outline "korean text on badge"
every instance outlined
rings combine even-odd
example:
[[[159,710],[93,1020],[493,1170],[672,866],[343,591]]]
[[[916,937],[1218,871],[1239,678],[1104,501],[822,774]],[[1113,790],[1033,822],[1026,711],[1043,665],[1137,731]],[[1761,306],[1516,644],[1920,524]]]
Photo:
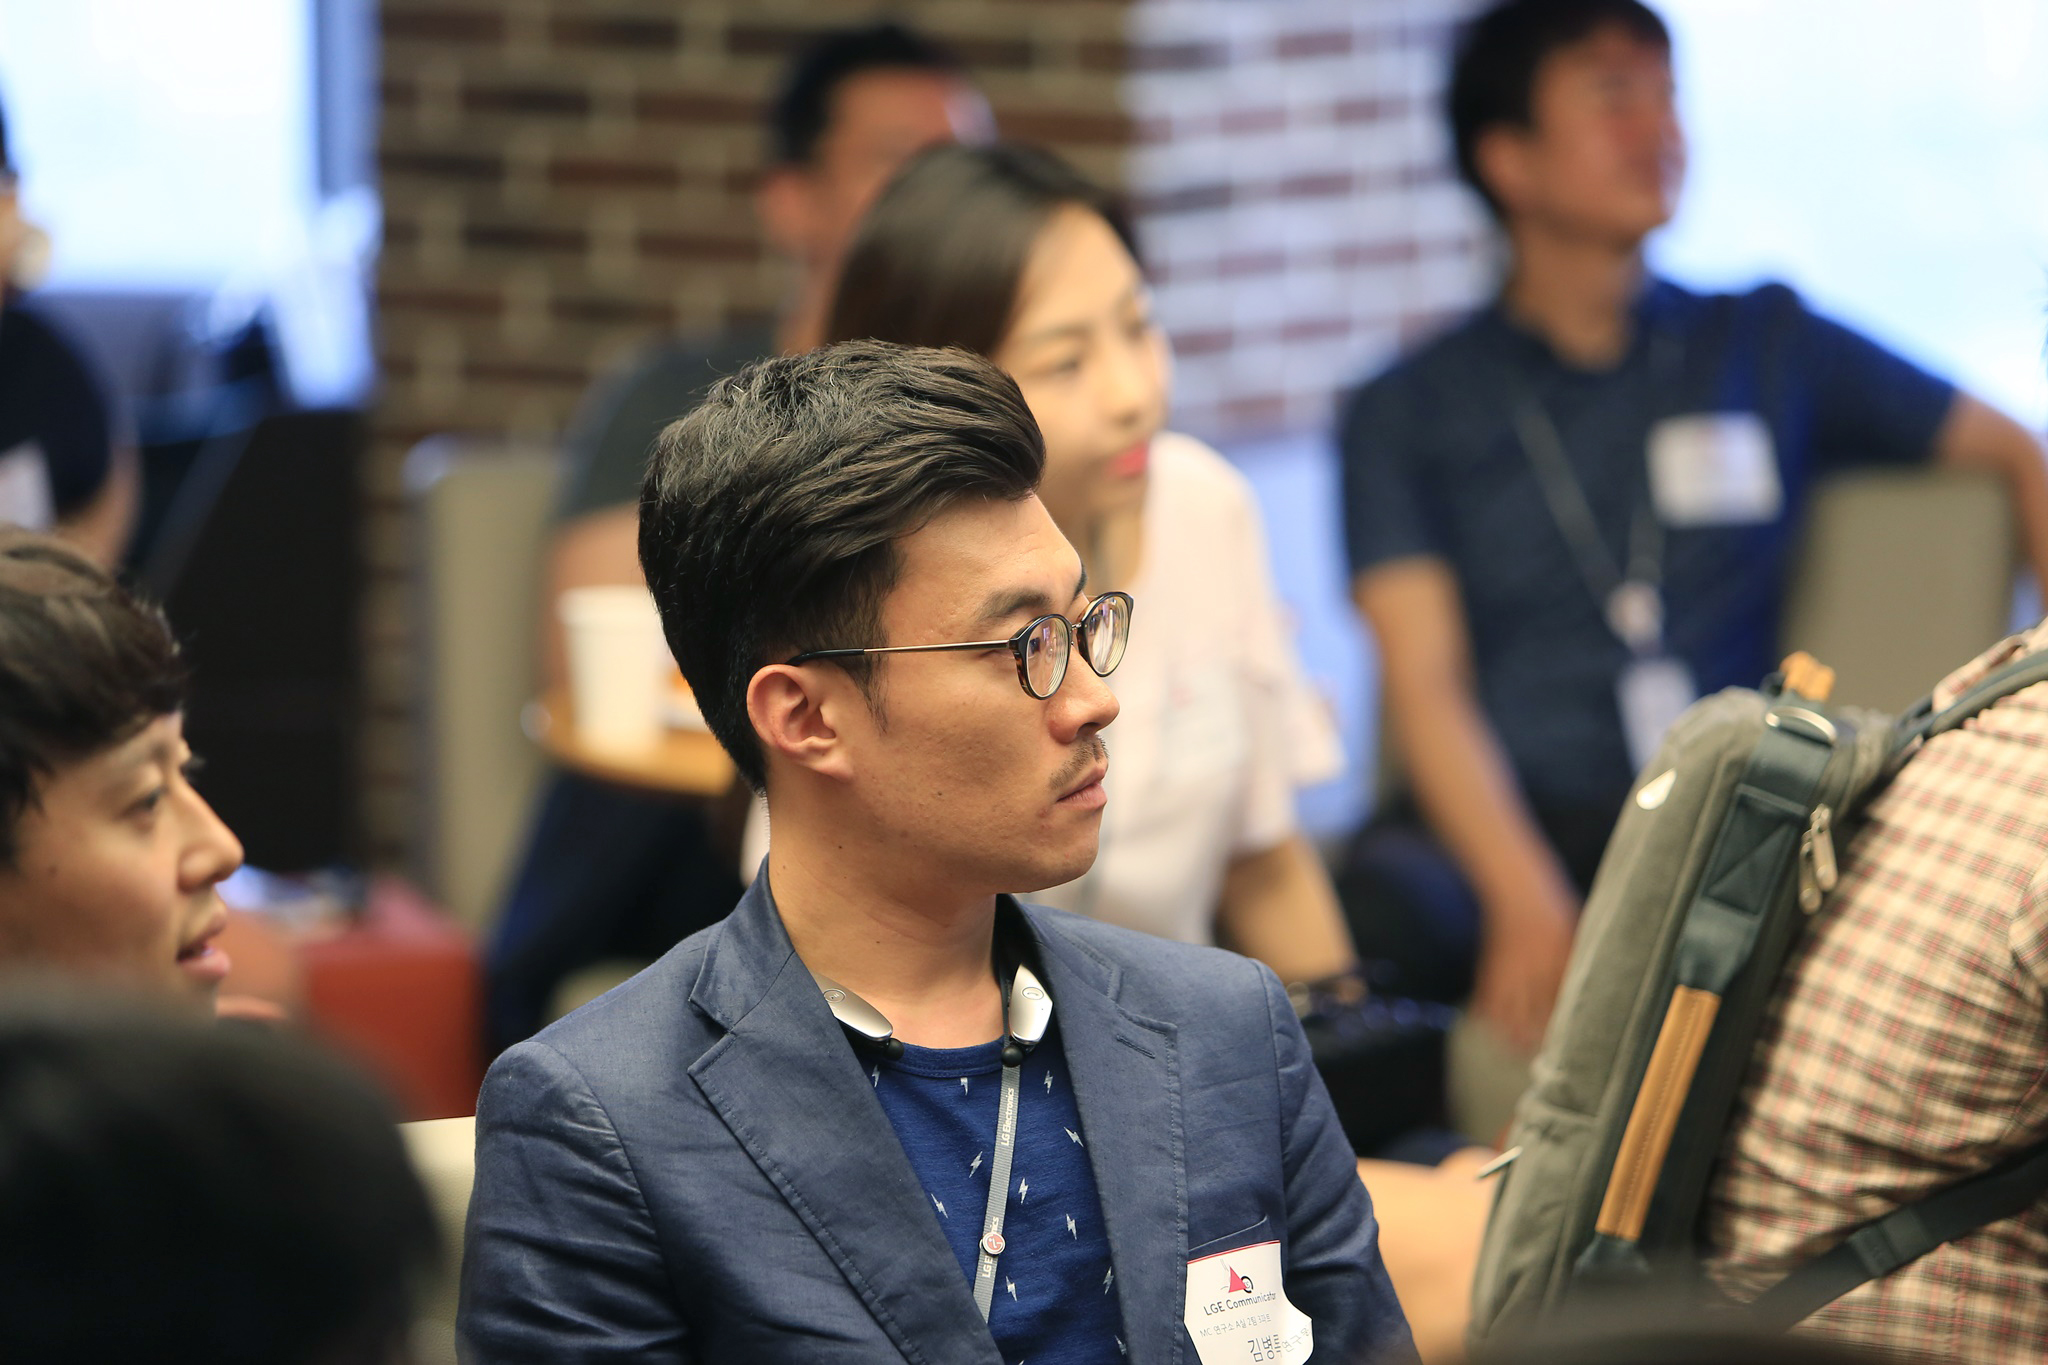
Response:
[[[1184,1322],[1202,1365],[1296,1365],[1309,1359],[1313,1348],[1313,1322],[1290,1302],[1283,1287],[1280,1242],[1271,1241],[1191,1260],[1187,1267]]]

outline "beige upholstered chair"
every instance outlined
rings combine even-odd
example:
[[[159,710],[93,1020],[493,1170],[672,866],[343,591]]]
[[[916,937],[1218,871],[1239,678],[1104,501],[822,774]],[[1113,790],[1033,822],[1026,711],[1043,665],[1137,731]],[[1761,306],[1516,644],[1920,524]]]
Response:
[[[417,1174],[425,1188],[444,1242],[442,1262],[433,1283],[427,1286],[418,1307],[413,1336],[414,1359],[421,1365],[453,1365],[456,1360],[455,1326],[465,1225],[474,1174],[475,1119],[464,1117],[402,1124],[400,1129]]]
[[[1947,674],[2003,637],[2010,629],[2017,544],[2004,487],[1990,475],[1917,469],[1861,472],[1828,480],[1815,493],[1780,624],[1783,653],[1803,649],[1837,671],[1835,700],[1897,710],[1919,699]]]
[[[460,922],[480,930],[497,905],[511,874],[545,764],[539,751],[522,733],[519,719],[537,684],[535,629],[559,459],[546,449],[436,437],[411,450],[404,468],[418,570],[415,609],[421,810],[418,848],[421,880]]]

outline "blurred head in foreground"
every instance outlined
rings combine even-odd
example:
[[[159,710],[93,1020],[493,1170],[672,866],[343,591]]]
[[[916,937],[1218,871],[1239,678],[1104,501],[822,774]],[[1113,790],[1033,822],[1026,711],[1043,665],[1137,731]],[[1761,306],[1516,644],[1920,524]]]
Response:
[[[85,1000],[36,996],[0,1004],[0,1359],[44,1363],[191,1360],[216,1365],[358,1365],[403,1359],[414,1282],[432,1262],[437,1239],[430,1212],[384,1103],[343,1065],[303,1044],[258,1030],[228,1029],[134,1008],[92,1008]]]
[[[1912,1365],[1920,1357],[1873,1351],[1796,1332],[1776,1331],[1746,1322],[1734,1304],[1723,1304],[1711,1314],[1703,1311],[1697,1297],[1678,1287],[1654,1281],[1638,1288],[1601,1290],[1554,1320],[1510,1333],[1472,1351],[1467,1365]]]
[[[43,968],[209,1007],[229,963],[212,943],[227,921],[216,887],[242,860],[242,848],[188,780],[194,761],[182,733],[184,674],[175,640],[160,612],[137,601],[102,570],[53,537],[0,527],[0,966],[14,972]]]

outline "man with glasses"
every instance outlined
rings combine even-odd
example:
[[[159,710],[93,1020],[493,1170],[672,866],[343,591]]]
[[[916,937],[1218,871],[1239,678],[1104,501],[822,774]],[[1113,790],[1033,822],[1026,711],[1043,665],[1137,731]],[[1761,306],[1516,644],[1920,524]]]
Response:
[[[643,492],[639,550],[671,646],[715,734],[767,801],[775,833],[765,870],[727,919],[687,940],[646,972],[499,1058],[482,1095],[461,1329],[477,1360],[1110,1361],[1408,1358],[1413,1347],[1379,1257],[1372,1209],[1285,996],[1271,973],[1244,958],[1127,932],[1011,899],[1079,875],[1095,857],[1115,700],[1100,679],[1120,662],[1134,613],[1127,595],[1088,596],[1079,558],[1036,499],[1043,443],[1014,383],[977,356],[852,342],[748,367],[660,437]]]
[[[567,683],[567,651],[557,606],[560,594],[576,587],[640,582],[634,547],[638,492],[651,444],[662,429],[701,400],[713,380],[765,355],[806,350],[819,341],[846,242],[874,196],[907,158],[935,142],[986,140],[993,127],[987,104],[955,57],[930,38],[891,20],[825,30],[793,57],[765,108],[766,154],[753,197],[765,244],[787,269],[788,292],[775,324],[744,325],[716,335],[665,338],[590,391],[564,437],[566,463],[538,625],[546,681]],[[738,828],[738,808],[714,810],[560,770],[549,778],[488,948],[485,967],[487,1041],[493,1052],[529,1036],[554,1014],[557,991],[574,973],[610,959],[649,959],[716,917],[741,888],[724,827]],[[679,201],[673,211],[687,219],[696,205]]]

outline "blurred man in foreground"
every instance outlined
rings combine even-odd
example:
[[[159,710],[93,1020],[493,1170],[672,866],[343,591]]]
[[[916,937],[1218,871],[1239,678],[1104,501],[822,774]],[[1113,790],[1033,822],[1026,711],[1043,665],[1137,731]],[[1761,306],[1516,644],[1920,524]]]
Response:
[[[2036,684],[1997,701],[1963,726],[1928,740],[1872,804],[1843,864],[1841,880],[1784,966],[1708,1190],[1702,1233],[1710,1274],[1730,1294],[1748,1301],[1870,1222],[1964,1178],[2043,1149],[2048,1129],[2048,819],[2048,684]],[[2048,1210],[2038,1203],[2018,1215],[1987,1224],[1837,1299],[1801,1323],[1801,1331],[1878,1348],[1998,1365],[2048,1360]],[[2048,650],[2048,621],[2002,643],[1942,681],[1933,698],[1945,707],[2002,667]]]
[[[988,137],[992,127],[986,105],[946,50],[897,24],[887,22],[824,34],[793,66],[769,111],[770,156],[755,199],[770,245],[793,267],[788,299],[777,325],[664,341],[590,395],[567,436],[568,464],[539,626],[547,681],[560,686],[568,675],[557,600],[572,587],[640,583],[635,538],[639,486],[655,435],[699,401],[715,379],[767,354],[799,352],[818,343],[847,241],[870,201],[903,160],[934,142]],[[722,912],[739,891],[733,850],[714,847],[702,808],[559,773],[542,800],[525,862],[508,901],[487,967],[491,1044],[503,1048],[542,1024],[551,994],[564,975],[607,955],[651,958]]]

